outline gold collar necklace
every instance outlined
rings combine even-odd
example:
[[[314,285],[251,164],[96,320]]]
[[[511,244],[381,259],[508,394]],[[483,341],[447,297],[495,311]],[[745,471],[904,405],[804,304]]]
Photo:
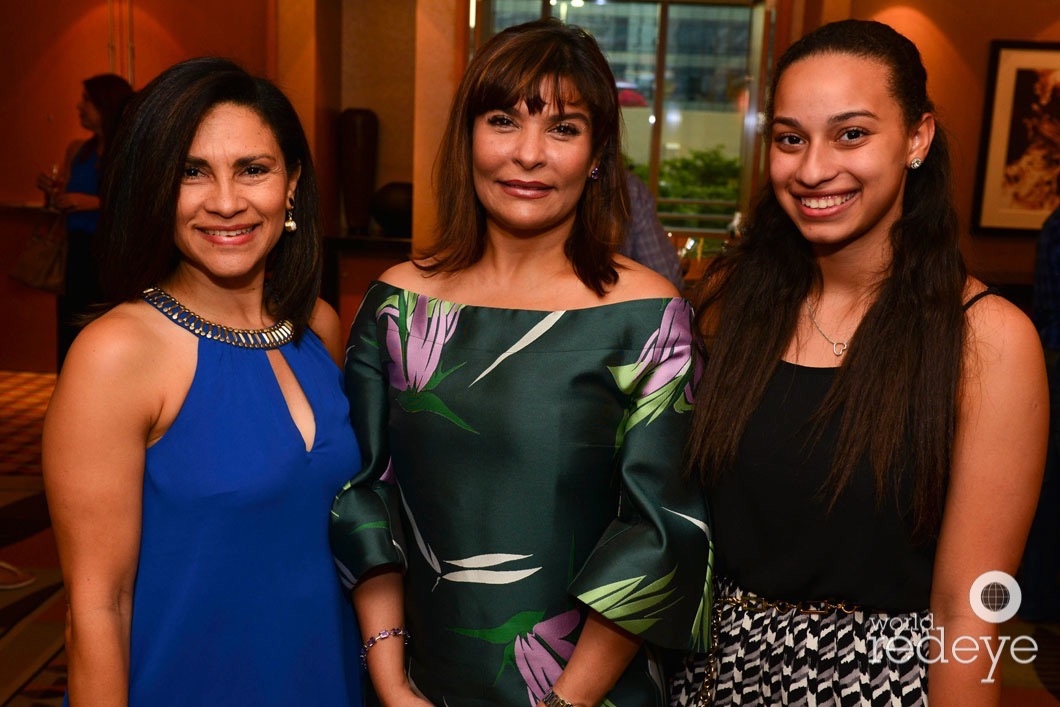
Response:
[[[289,343],[293,338],[293,327],[290,321],[282,320],[271,326],[263,329],[236,329],[212,322],[201,317],[187,308],[168,293],[158,287],[152,287],[143,291],[142,298],[178,324],[202,338],[211,339],[242,348],[255,349],[274,349]]]

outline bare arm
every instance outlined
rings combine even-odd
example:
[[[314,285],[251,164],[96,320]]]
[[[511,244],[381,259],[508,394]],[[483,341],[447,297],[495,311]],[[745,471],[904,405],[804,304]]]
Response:
[[[126,705],[128,700],[129,650],[133,585],[137,563],[141,524],[141,494],[146,441],[154,415],[134,358],[120,340],[122,327],[101,320],[88,327],[76,341],[67,358],[45,418],[43,444],[44,481],[68,599],[66,643],[69,661],[69,692],[72,705]]]
[[[1034,327],[1015,307],[995,296],[977,302],[968,312],[971,339],[965,365],[952,469],[935,563],[930,606],[936,626],[945,627],[944,656],[929,667],[930,700],[932,707],[998,705],[1000,696],[1000,663],[997,625],[981,620],[972,610],[968,591],[983,572],[998,570],[1015,575],[1036,506],[1044,464],[1048,424],[1048,395],[1042,351]],[[961,636],[975,637],[980,648],[973,654],[970,640],[960,639],[969,649],[957,659],[953,654],[954,640]]]
[[[594,611],[590,611],[585,624],[570,660],[555,683],[553,688],[556,695],[578,707],[586,707],[598,705],[602,702],[633,659],[642,642],[639,638],[621,629]]]
[[[385,630],[405,627],[403,603],[404,599],[403,577],[396,567],[384,567],[363,577],[353,591],[353,600],[364,642]],[[404,638],[399,635],[380,640],[371,647],[366,655],[369,676],[383,707],[402,705],[429,705],[430,703],[413,692],[405,673],[405,657]]]
[[[640,639],[620,629],[595,612],[590,612],[573,654],[555,685],[556,694],[576,705],[599,705],[625,670],[641,644]],[[362,579],[353,592],[353,600],[365,641],[385,630],[404,627],[402,575],[395,568],[374,573]],[[415,694],[406,678],[404,640],[400,637],[391,637],[378,641],[366,655],[369,676],[384,707],[395,705],[426,705],[430,703]]]

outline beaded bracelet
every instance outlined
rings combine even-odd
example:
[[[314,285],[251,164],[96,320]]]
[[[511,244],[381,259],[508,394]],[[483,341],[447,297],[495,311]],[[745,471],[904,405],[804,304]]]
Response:
[[[410,638],[410,634],[405,628],[392,628],[388,630],[384,629],[376,635],[367,639],[362,646],[361,651],[361,659],[362,665],[367,671],[367,663],[366,658],[368,650],[372,648],[378,642],[393,636],[403,636],[405,645],[408,645]]]

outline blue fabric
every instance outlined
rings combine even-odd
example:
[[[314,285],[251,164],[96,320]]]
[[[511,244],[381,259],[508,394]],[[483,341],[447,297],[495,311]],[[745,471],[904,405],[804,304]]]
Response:
[[[203,705],[360,705],[359,637],[351,607],[337,578],[328,543],[328,510],[337,489],[358,470],[360,453],[350,424],[341,373],[315,335],[308,331],[299,344],[286,344],[280,349],[313,408],[317,435],[309,452],[291,416],[264,350],[242,349],[213,340],[199,339],[197,371],[180,413],[164,437],[147,451],[143,496],[143,529],[134,598],[131,645],[130,706]]]
[[[99,192],[100,170],[100,157],[91,146],[90,141],[76,154],[70,166],[70,174],[63,191],[69,193],[81,193],[98,196]],[[93,233],[97,230],[99,218],[99,210],[70,212],[66,217],[66,226],[68,231],[80,231]]]

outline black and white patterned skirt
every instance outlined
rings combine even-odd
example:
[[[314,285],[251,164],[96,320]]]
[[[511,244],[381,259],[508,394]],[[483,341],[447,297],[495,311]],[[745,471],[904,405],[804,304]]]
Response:
[[[744,705],[908,707],[927,704],[927,666],[918,649],[930,623],[930,613],[886,614],[855,610],[849,613],[836,609],[816,611],[776,606],[745,608],[737,604],[754,604],[758,599],[721,578],[717,584],[714,620],[713,685],[703,691],[711,665],[711,656],[690,656],[672,682],[670,707],[694,707]]]

